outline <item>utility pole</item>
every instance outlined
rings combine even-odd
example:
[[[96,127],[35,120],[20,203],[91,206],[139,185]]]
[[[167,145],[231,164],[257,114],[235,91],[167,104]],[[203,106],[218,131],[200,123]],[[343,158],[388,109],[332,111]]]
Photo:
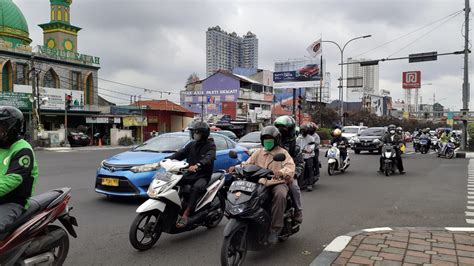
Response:
[[[292,111],[293,115],[293,117],[296,121],[296,88],[293,88],[293,107]]]
[[[464,22],[465,26],[464,39],[465,37],[464,58],[464,68],[463,91],[462,97],[463,103],[463,109],[460,111],[463,116],[462,123],[463,121],[462,133],[462,137],[461,148],[466,151],[467,145],[467,122],[469,111],[470,90],[470,86],[468,78],[468,71],[469,39],[469,21],[470,5],[469,0],[465,0],[465,20]]]
[[[30,127],[32,138],[33,146],[37,146],[38,144],[38,125],[39,123],[38,118],[37,105],[36,84],[36,74],[34,54],[31,57],[30,75],[32,83],[32,92],[31,96],[32,100],[32,108],[31,113],[33,116],[31,128]]]
[[[320,60],[321,60],[320,63],[321,64],[320,69],[320,73],[321,77],[320,81],[319,96],[319,124],[322,125],[322,90],[324,74],[323,63],[323,57],[321,53]]]

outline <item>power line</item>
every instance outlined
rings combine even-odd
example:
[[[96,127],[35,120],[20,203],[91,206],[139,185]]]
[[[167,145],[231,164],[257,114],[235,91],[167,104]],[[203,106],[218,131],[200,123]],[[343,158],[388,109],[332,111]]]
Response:
[[[446,16],[434,21],[427,24],[415,30],[391,40],[373,48],[367,51],[362,53],[355,56],[353,57],[355,58],[359,57],[373,51],[389,44],[396,41],[401,39],[410,35],[426,28],[437,23],[446,19],[452,16],[456,16],[463,12],[463,9],[461,9]]]

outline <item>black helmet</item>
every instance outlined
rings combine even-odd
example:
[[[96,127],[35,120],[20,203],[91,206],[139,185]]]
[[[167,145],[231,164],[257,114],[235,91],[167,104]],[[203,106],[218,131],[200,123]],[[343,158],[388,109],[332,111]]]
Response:
[[[308,134],[312,134],[310,133],[312,128],[312,126],[311,125],[307,123],[308,124],[304,124],[300,127],[300,131],[301,135],[306,136]]]
[[[210,129],[209,125],[205,122],[199,121],[194,121],[188,128],[190,132],[190,135],[191,139],[198,141],[203,141],[207,140],[210,134]],[[201,134],[201,136],[199,139],[195,139],[195,134]]]
[[[267,126],[263,128],[261,132],[260,138],[262,146],[264,145],[264,136],[270,136],[274,138],[275,140],[275,146],[279,146],[280,145],[281,135],[280,131],[274,126]]]
[[[274,126],[277,127],[281,134],[282,138],[286,139],[295,137],[296,133],[296,122],[294,118],[290,116],[286,115],[277,118],[274,122]]]
[[[21,111],[14,107],[8,106],[0,106],[0,147],[6,148],[9,147],[20,138],[20,134],[22,133],[24,117]]]

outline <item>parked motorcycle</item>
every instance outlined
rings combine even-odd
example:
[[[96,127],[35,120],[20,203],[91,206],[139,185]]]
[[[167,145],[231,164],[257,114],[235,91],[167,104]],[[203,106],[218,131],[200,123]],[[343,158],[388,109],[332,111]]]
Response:
[[[332,176],[333,174],[334,176],[335,171],[345,172],[345,170],[349,167],[350,163],[349,153],[348,155],[347,153],[347,157],[345,161],[342,161],[341,155],[340,154],[340,150],[336,143],[328,150],[327,154],[328,162],[328,174]]]
[[[444,157],[450,159],[454,158],[455,152],[456,147],[454,142],[455,142],[454,138],[450,138],[447,144],[446,143],[446,147],[443,147],[441,143],[439,144],[438,153],[438,157]]]
[[[382,156],[383,160],[382,169],[383,171],[386,176],[390,176],[391,174],[395,174],[397,169],[396,154],[395,146],[391,144],[384,144],[382,148]]]
[[[221,265],[242,265],[245,259],[248,250],[257,251],[270,247],[268,243],[268,237],[270,229],[271,219],[271,207],[272,199],[271,188],[258,183],[259,178],[264,178],[271,179],[273,175],[272,171],[253,165],[250,165],[236,168],[236,180],[232,184],[227,195],[226,208],[226,215],[229,219],[224,231],[224,240],[221,249]],[[287,198],[287,202],[284,217],[284,226],[279,237],[279,241],[285,241],[292,235],[299,231],[300,224],[292,220],[295,210],[292,201],[290,193]],[[273,161],[285,161],[285,154],[278,154],[273,157]]]
[[[129,234],[129,241],[134,248],[141,251],[149,249],[157,242],[163,232],[170,234],[176,234],[192,230],[200,226],[205,226],[208,228],[213,228],[218,226],[224,216],[225,202],[225,195],[221,189],[223,187],[225,180],[224,172],[219,172],[212,175],[207,187],[206,193],[200,198],[185,227],[179,229],[176,225],[177,220],[182,211],[182,207],[189,195],[191,189],[191,185],[181,186],[177,185],[187,171],[189,164],[185,162],[167,159],[160,162],[159,165],[166,171],[157,173],[150,185],[147,193],[150,198],[135,210],[138,214],[131,226]]]
[[[70,192],[71,188],[60,188],[29,198],[29,208],[13,223],[7,226],[5,231],[0,231],[0,265],[62,265],[66,259],[69,249],[69,238],[68,233],[75,238],[78,237],[73,226],[77,226],[77,221],[70,213],[71,208],[68,204],[71,197]],[[64,228],[52,224],[59,219]]]
[[[425,137],[421,137],[423,138],[420,138],[419,143],[419,148],[421,153],[424,154],[428,153],[428,152],[430,148],[429,138]]]

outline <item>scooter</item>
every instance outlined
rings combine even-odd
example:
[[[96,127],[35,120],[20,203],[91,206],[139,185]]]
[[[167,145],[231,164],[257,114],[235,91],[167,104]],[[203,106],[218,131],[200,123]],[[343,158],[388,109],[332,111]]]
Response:
[[[417,136],[415,137],[414,137],[413,141],[413,145],[415,152],[419,152],[420,150],[420,138],[421,137]]]
[[[68,204],[71,197],[70,192],[71,188],[60,188],[29,198],[29,208],[13,223],[6,226],[6,231],[0,231],[0,265],[62,265],[66,259],[69,249],[69,238],[68,233],[75,238],[78,237],[73,226],[78,226],[77,221],[70,213],[71,208]],[[65,228],[52,224],[58,220]]]
[[[178,186],[179,182],[187,171],[189,164],[181,161],[165,159],[159,163],[160,168],[164,168],[165,172],[158,172],[149,186],[147,193],[150,198],[135,210],[138,214],[131,225],[129,235],[129,240],[132,246],[136,249],[142,251],[150,249],[158,240],[162,233],[175,234],[186,232],[194,229],[200,226],[204,226],[208,228],[213,228],[218,226],[224,216],[225,202],[225,195],[221,189],[225,182],[225,177],[224,172],[214,173],[209,181],[206,192],[198,201],[194,211],[189,218],[186,226],[182,228],[177,228],[176,223],[190,192],[191,186]]]
[[[434,151],[438,151],[439,146],[438,143],[438,138],[436,136],[432,136],[431,139],[431,147]]]
[[[439,144],[438,153],[438,157],[444,157],[450,159],[454,158],[455,152],[454,152],[456,148],[454,141],[455,142],[454,138],[450,138],[448,142],[444,148],[443,147],[440,142]]]
[[[382,148],[382,156],[383,160],[382,169],[384,173],[386,176],[390,176],[391,174],[395,174],[397,169],[397,165],[396,160],[397,160],[395,147],[391,144],[384,144]]]
[[[349,153],[348,155],[347,153],[347,158],[341,163],[342,159],[340,154],[340,150],[336,143],[334,143],[332,147],[328,150],[327,154],[328,162],[328,173],[330,176],[334,175],[335,171],[345,172],[345,170],[349,167],[350,163]]]
[[[252,165],[235,168],[236,174],[236,179],[232,184],[227,195],[226,208],[226,215],[229,220],[224,230],[224,239],[221,249],[221,265],[242,265],[245,259],[248,250],[255,251],[259,251],[270,247],[268,240],[271,222],[271,205],[272,201],[271,186],[266,186],[257,182],[260,178],[272,179],[273,175],[272,171]],[[300,227],[299,223],[293,221],[294,209],[290,193],[288,194],[286,208],[284,215],[284,225],[279,237],[279,241],[285,241],[292,235],[298,232]],[[279,162],[285,160],[285,154],[278,154],[273,157],[274,161]]]
[[[429,140],[427,137],[421,137],[419,141],[419,147],[421,154],[425,154],[428,153],[429,149],[430,149]]]

